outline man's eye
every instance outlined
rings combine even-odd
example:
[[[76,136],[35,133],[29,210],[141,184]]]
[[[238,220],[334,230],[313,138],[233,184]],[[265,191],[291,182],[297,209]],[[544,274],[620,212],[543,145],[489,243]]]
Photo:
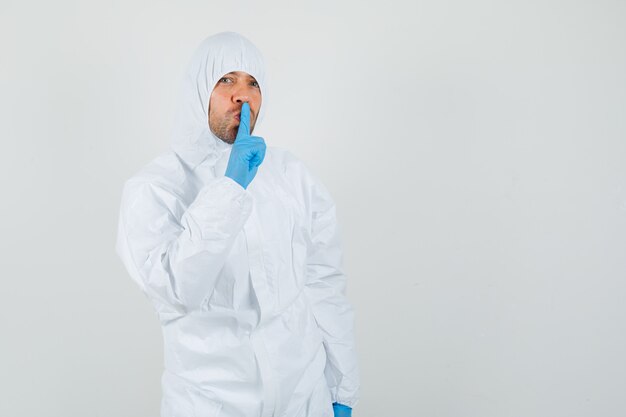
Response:
[[[254,87],[258,88],[259,86],[259,85],[257,81],[253,81],[252,84]]]
[[[229,78],[224,77],[220,79],[220,82],[229,82],[233,81]]]

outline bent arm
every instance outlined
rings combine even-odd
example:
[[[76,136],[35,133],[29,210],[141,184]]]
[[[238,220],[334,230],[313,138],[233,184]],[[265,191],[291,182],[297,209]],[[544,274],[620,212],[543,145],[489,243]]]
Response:
[[[127,183],[124,188],[120,212],[116,250],[131,276],[153,304],[158,313],[173,313],[179,315],[200,307],[203,301],[212,293],[215,283],[236,238],[242,229],[251,212],[253,203],[251,195],[230,178],[222,177],[211,182],[201,189],[195,199],[180,216],[182,203],[176,196],[161,187],[151,184]]]

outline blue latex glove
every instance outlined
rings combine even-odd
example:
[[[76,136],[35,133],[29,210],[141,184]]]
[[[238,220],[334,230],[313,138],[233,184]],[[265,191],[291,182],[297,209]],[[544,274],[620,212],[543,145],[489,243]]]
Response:
[[[256,175],[257,171],[265,156],[266,146],[263,138],[250,135],[250,108],[248,102],[244,102],[241,109],[239,129],[235,141],[232,146],[231,152],[225,174],[246,189]]]
[[[335,402],[333,405],[334,417],[351,417],[352,415],[352,408],[348,406]]]

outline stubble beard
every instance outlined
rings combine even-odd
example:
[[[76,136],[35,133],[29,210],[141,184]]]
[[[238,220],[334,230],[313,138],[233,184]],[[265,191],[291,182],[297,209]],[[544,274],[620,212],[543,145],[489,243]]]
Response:
[[[232,145],[235,141],[237,132],[237,128],[230,125],[230,120],[225,117],[222,120],[218,121],[209,120],[209,126],[213,134],[220,139],[225,142]]]

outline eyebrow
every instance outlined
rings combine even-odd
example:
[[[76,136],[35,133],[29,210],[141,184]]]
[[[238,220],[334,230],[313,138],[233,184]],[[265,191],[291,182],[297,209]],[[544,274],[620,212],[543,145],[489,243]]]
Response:
[[[239,75],[234,72],[230,72],[226,74],[225,74],[222,78],[229,75],[237,78],[241,78]],[[246,73],[245,78],[247,78],[256,82],[258,80],[252,76]]]

